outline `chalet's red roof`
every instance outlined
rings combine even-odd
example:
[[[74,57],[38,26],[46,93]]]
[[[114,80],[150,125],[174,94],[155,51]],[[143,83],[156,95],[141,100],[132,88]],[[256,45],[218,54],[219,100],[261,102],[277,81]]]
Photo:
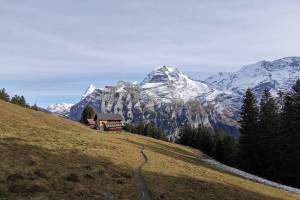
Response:
[[[96,121],[93,119],[87,119],[88,126],[89,125],[96,125]]]

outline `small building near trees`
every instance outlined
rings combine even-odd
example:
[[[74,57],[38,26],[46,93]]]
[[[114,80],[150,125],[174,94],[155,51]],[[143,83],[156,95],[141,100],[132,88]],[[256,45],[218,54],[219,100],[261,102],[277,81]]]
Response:
[[[96,128],[97,122],[93,119],[87,119],[87,126],[89,126],[91,128]]]
[[[99,130],[102,131],[122,131],[123,128],[122,117],[120,114],[106,113],[98,113],[97,116],[97,125]]]

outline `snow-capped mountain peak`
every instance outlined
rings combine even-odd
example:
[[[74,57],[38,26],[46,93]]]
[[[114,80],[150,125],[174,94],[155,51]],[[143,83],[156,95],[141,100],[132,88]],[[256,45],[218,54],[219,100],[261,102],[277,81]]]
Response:
[[[48,106],[47,110],[51,112],[52,113],[53,113],[64,116],[68,117],[70,112],[71,107],[75,104],[59,103],[55,103],[57,104],[52,104]]]
[[[276,92],[280,89],[284,91],[292,86],[295,82],[295,80],[300,78],[300,57],[290,57],[272,61],[263,61],[242,67],[239,71],[219,73],[215,76],[209,78],[204,82],[194,80],[175,68],[164,66],[156,69],[149,73],[141,83],[133,83],[125,81],[120,81],[115,85],[96,90],[91,94],[72,107],[70,111],[70,118],[74,120],[80,120],[83,109],[86,105],[90,105],[98,112],[109,112],[121,114],[126,122],[135,122],[145,121],[154,123],[170,134],[176,134],[177,128],[182,124],[187,122],[195,126],[200,125],[212,128],[223,128],[234,134],[238,134],[238,124],[236,120],[239,116],[240,108],[243,96],[247,88],[252,88],[258,98],[265,88],[271,89],[271,93]]]
[[[115,85],[96,90],[91,94],[72,107],[70,111],[70,119],[79,120],[85,106],[89,105],[93,107],[96,112],[109,112],[121,114],[126,122],[135,122],[143,121],[152,122],[163,128],[170,133],[175,133],[179,125],[188,121],[196,126],[201,125],[212,128],[216,124],[230,128],[236,123],[232,120],[234,113],[221,103],[215,101],[215,97],[219,94],[219,91],[213,89],[205,83],[198,81],[192,79],[177,69],[170,67],[164,66],[154,70],[146,76],[143,82],[136,84],[126,81],[120,81]]]
[[[147,76],[143,81],[142,84],[151,83],[164,83],[174,81],[172,82],[177,81],[185,79],[189,79],[188,77],[176,68],[164,66],[163,67],[157,68],[149,74]]]
[[[280,90],[288,90],[300,77],[300,57],[288,57],[272,61],[261,61],[254,64],[247,65],[242,67],[239,71],[230,73],[220,73],[214,76],[208,78],[205,82],[209,84],[213,87],[219,90],[224,91],[230,91],[235,94],[242,95],[247,88],[252,88],[259,95],[266,88],[270,89],[272,93],[276,93]]]
[[[87,88],[87,89],[83,95],[82,94],[82,99],[84,99],[85,98],[91,94],[96,90],[96,86],[92,84]]]
[[[213,91],[209,86],[204,83],[197,81],[193,80],[183,73],[176,68],[164,66],[159,68],[158,68],[153,71],[149,74],[147,76],[141,84],[142,89],[149,95],[163,100],[164,101],[171,101],[175,99],[180,100],[187,101],[208,93]]]

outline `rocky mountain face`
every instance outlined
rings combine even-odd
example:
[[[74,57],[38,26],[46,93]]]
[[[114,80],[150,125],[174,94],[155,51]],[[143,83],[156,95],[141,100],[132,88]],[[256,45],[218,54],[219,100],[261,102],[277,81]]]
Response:
[[[235,120],[235,114],[232,110],[216,100],[215,96],[220,93],[205,83],[193,80],[181,72],[177,69],[164,66],[153,71],[139,84],[135,84],[121,80],[116,86],[108,86],[102,89],[97,89],[71,108],[70,113],[70,118],[74,120],[79,120],[84,107],[88,105],[92,106],[97,112],[111,113],[117,113],[121,114],[126,122],[137,123],[141,121],[151,122],[163,129],[170,134],[176,135],[179,126],[185,123],[193,124],[196,127],[200,125],[213,129],[217,127],[221,127],[236,135],[236,128],[237,124]]]
[[[254,91],[258,99],[259,100],[264,89],[269,89],[272,95],[276,96],[279,91],[286,91],[290,90],[295,83],[297,79],[300,79],[300,57],[289,57],[271,61],[263,61],[253,64],[242,67],[239,71],[230,73],[218,73],[217,75],[209,77],[205,82],[215,89],[222,92],[223,98],[226,102],[226,104],[230,104],[237,109],[239,109],[241,104],[241,99],[247,89],[250,88]]]
[[[121,114],[126,122],[137,123],[141,121],[151,122],[163,129],[172,136],[176,135],[179,126],[185,123],[190,123],[196,127],[200,125],[211,129],[218,128],[222,128],[232,135],[238,135],[238,125],[237,121],[241,104],[242,98],[247,88],[253,89],[259,99],[263,89],[268,88],[274,95],[280,90],[286,91],[290,89],[296,80],[300,78],[300,57],[289,57],[270,62],[264,61],[242,67],[239,71],[228,73],[220,73],[210,77],[204,81],[195,81],[177,69],[164,66],[153,71],[140,83],[133,83],[125,81],[120,81],[114,86],[106,86],[105,88],[99,89],[92,85],[87,89],[80,102],[71,107],[69,117],[74,120],[79,120],[84,107],[88,105],[92,106],[97,112],[111,113],[117,113]]]
[[[81,100],[82,100],[91,94],[96,90],[96,85],[95,87],[92,83],[87,89],[83,95],[82,96]]]

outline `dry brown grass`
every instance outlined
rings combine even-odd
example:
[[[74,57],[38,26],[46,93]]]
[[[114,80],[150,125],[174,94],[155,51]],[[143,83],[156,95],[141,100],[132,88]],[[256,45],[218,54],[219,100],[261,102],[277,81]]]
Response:
[[[214,169],[204,163],[199,161],[200,152],[194,149],[180,146],[175,144],[158,141],[150,138],[136,137],[133,143],[145,146],[145,154],[148,156],[149,162],[144,168],[143,174],[148,184],[154,199],[194,199],[205,200],[234,199],[239,200],[243,199],[250,200],[300,199],[300,197],[291,193],[279,190],[272,187],[246,180],[243,178]]]
[[[137,199],[137,193],[131,177],[133,169],[137,168],[141,161],[140,147],[144,146],[149,163],[143,167],[143,175],[154,199],[276,199],[300,199],[295,195],[256,183],[213,169],[197,160],[201,154],[199,151],[178,145],[126,133],[114,134],[100,133],[85,127],[77,123],[47,114],[26,109],[0,101],[0,199],[111,199]]]

